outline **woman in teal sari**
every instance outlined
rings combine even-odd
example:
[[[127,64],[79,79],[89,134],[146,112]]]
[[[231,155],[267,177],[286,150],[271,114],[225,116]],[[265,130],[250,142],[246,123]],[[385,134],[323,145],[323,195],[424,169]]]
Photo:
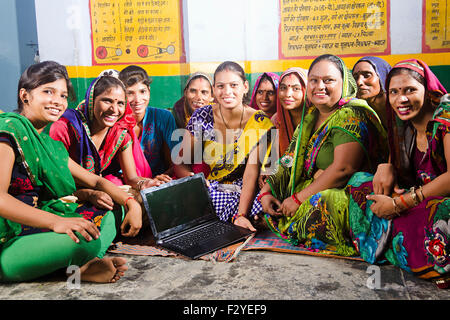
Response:
[[[357,254],[349,237],[348,206],[348,196],[344,188],[351,175],[362,168],[372,171],[376,168],[377,163],[371,163],[371,154],[387,154],[386,134],[377,115],[364,100],[354,99],[357,89],[353,77],[340,58],[332,55],[323,55],[314,60],[308,72],[307,97],[312,106],[303,108],[302,120],[296,129],[288,149],[280,159],[277,172],[268,178],[257,199],[262,205],[267,225],[280,237],[294,244],[302,243],[306,248],[325,250],[332,254],[348,256]]]

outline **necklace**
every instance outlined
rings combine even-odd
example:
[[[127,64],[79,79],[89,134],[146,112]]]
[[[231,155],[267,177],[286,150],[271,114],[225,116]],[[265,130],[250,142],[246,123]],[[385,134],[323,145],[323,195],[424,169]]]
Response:
[[[219,104],[219,110],[223,123],[224,123],[226,128],[233,131],[233,141],[237,141],[238,138],[241,130],[242,130],[242,123],[244,111],[244,105],[242,105],[242,109],[240,121],[239,126],[239,128],[235,129],[231,129],[227,124],[224,118],[221,110],[221,106]]]

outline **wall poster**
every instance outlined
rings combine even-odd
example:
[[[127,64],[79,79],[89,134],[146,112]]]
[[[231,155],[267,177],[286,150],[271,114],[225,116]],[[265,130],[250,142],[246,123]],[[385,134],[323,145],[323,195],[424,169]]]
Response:
[[[390,54],[389,20],[390,16],[390,0],[280,0],[279,57],[283,59],[293,59],[311,57],[315,57],[325,53],[331,53],[340,56],[386,54]]]
[[[89,0],[91,23],[92,53],[92,65],[113,64],[123,64],[168,63],[185,62],[185,57],[182,29],[183,23],[182,17],[181,0]]]
[[[423,29],[422,48],[422,52],[450,52],[450,0],[423,0],[423,21],[422,25]]]

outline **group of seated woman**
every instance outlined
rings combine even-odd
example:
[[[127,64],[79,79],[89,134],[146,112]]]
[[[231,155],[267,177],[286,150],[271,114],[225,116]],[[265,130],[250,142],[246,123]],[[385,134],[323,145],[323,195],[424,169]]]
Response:
[[[68,100],[73,90],[65,68],[54,62],[45,62],[29,67],[20,78],[18,96],[18,113],[0,113],[0,152],[5,155],[0,161],[7,173],[0,178],[0,208],[1,226],[0,281],[25,281],[74,265],[79,265],[83,281],[116,282],[127,269],[125,259],[102,257],[118,232],[125,236],[135,236],[143,226],[143,216],[138,195],[140,190],[201,172],[205,175],[215,211],[220,219],[254,231],[267,228],[290,243],[345,256],[359,255],[369,263],[389,262],[420,277],[435,280],[442,288],[449,284],[450,192],[448,166],[450,162],[450,104],[445,89],[423,61],[412,59],[399,62],[393,67],[378,57],[363,57],[350,70],[339,57],[327,54],[316,58],[307,70],[293,67],[279,75],[268,72],[261,74],[256,81],[249,101],[250,84],[241,65],[228,60],[217,67],[211,80],[206,73],[196,72],[188,78],[181,98],[170,111],[149,107],[151,78],[139,66],[129,66],[121,71],[107,70],[92,81],[82,102],[74,109],[68,108]],[[177,128],[184,129],[182,141],[175,139],[173,134]],[[61,197],[75,195],[79,203],[63,202]],[[51,253],[41,256],[42,241]],[[129,185],[132,191],[125,192],[120,185]]]

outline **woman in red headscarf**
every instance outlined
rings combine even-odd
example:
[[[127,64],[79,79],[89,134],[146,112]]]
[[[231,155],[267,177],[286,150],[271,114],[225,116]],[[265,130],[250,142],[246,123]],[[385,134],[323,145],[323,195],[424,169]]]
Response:
[[[86,93],[85,99],[80,103],[76,109],[67,109],[60,119],[51,126],[49,134],[53,139],[62,141],[72,159],[89,171],[104,177],[117,185],[128,184],[136,190],[161,184],[163,182],[156,179],[151,179],[152,173],[133,130],[135,123],[131,109],[127,103],[124,84],[111,71],[111,74],[102,74],[92,82]],[[82,200],[88,200],[98,206],[111,210],[113,205],[112,199],[103,193],[88,189],[77,190],[76,196]]]
[[[450,174],[448,170],[450,163],[450,104],[446,90],[424,62],[416,59],[409,59],[397,63],[389,73],[386,82],[388,97],[386,110],[389,137],[390,155],[389,163],[380,165],[374,176],[363,172],[357,172],[350,180],[347,187],[351,194],[350,207],[350,224],[352,236],[362,257],[370,263],[387,261],[422,278],[435,280],[439,287],[448,287],[450,280],[450,262],[449,258],[450,246],[450,184]]]

